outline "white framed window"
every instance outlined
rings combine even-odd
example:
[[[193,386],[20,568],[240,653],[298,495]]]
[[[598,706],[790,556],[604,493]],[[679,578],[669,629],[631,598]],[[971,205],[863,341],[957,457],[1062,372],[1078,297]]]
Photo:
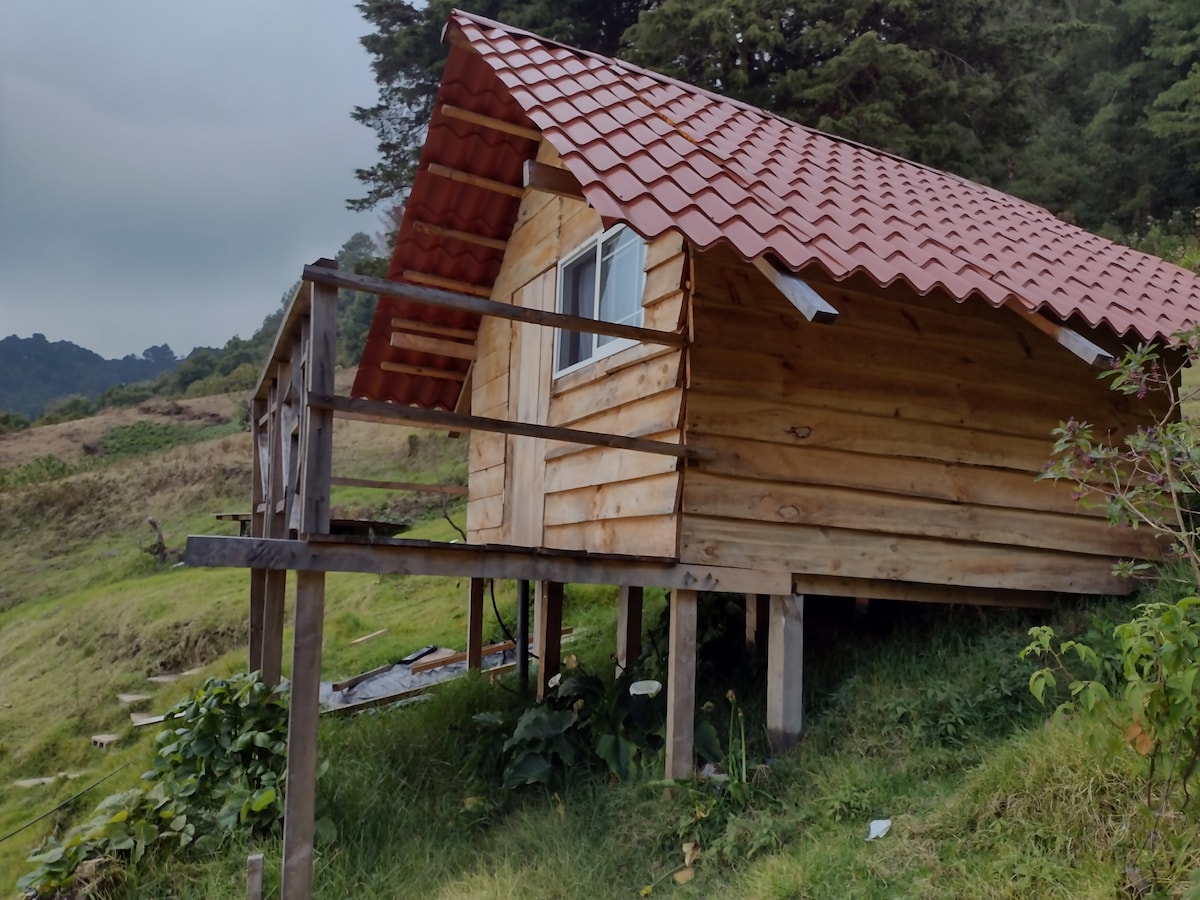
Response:
[[[639,327],[642,323],[642,296],[644,288],[645,241],[625,225],[617,225],[591,239],[559,262],[557,308],[561,313]],[[559,375],[634,343],[631,339],[558,330],[555,352],[555,375]]]

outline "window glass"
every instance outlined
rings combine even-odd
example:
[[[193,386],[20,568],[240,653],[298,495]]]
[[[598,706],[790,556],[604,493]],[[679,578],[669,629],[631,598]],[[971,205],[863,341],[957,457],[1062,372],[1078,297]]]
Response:
[[[642,320],[642,301],[645,244],[637,234],[624,226],[619,226],[590,241],[560,264],[558,308],[562,313],[630,325],[640,325]],[[559,330],[556,354],[556,374],[601,354],[610,352],[630,343],[627,339]]]

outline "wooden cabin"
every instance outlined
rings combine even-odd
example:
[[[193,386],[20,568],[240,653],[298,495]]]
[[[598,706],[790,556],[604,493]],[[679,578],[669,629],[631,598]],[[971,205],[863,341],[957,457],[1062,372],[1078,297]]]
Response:
[[[1129,342],[1164,339],[1200,318],[1200,277],[1082,231],[1025,202],[635,67],[561,45],[466,13],[453,12],[445,33],[451,52],[386,281],[310,265],[255,396],[255,495],[251,537],[189,539],[189,562],[251,568],[251,665],[277,679],[282,646],[284,572],[298,572],[284,896],[302,896],[311,878],[312,799],[324,572],[338,570],[470,576],[468,651],[477,666],[485,577],[535,581],[540,686],[556,672],[563,582],[619,584],[619,654],[636,657],[642,586],[671,589],[667,775],[691,774],[697,590],[744,592],[750,631],[768,619],[768,725],[783,749],[799,735],[803,595],[1018,605],[1042,604],[1055,595],[1123,592],[1132,586],[1111,574],[1115,559],[1161,555],[1149,532],[1112,529],[1099,511],[1079,508],[1066,488],[1036,478],[1049,456],[1051,428],[1074,415],[1121,434],[1147,419],[1096,375]],[[470,441],[466,545],[331,535],[328,488],[338,481],[329,439],[334,415],[457,431]],[[337,286],[382,294],[351,397],[333,395],[333,322]]]

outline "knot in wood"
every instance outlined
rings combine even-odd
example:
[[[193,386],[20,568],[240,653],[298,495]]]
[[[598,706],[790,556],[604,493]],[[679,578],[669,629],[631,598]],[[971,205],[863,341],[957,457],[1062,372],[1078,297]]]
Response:
[[[793,425],[785,431],[798,440],[804,440],[810,437],[812,433],[812,426],[802,425]]]

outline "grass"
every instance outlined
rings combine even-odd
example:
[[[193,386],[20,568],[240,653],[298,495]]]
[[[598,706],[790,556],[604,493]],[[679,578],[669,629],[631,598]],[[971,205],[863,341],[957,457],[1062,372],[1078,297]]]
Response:
[[[1012,613],[877,603],[862,621],[848,604],[811,600],[806,612],[806,736],[795,754],[772,761],[743,803],[701,784],[664,795],[659,758],[643,779],[618,784],[581,767],[557,791],[527,790],[506,807],[464,773],[477,711],[518,708],[511,686],[471,677],[440,687],[426,704],[322,721],[320,753],[330,763],[319,783],[318,812],[335,820],[338,839],[317,851],[317,896],[456,898],[631,897],[651,885],[651,896],[768,898],[885,897],[1112,897],[1125,882],[1127,861],[1146,823],[1136,781],[1140,761],[1102,725],[1049,719],[1027,693],[1029,667],[1015,659],[1033,619]],[[196,685],[202,675],[156,687],[145,676],[200,665],[206,674],[227,674],[244,667],[245,572],[159,568],[136,544],[153,539],[144,518],[155,515],[175,548],[187,533],[222,530],[210,514],[244,508],[248,495],[250,441],[241,434],[111,461],[100,469],[0,492],[0,746],[0,836],[127,762],[108,782],[12,840],[0,842],[0,881],[10,884],[27,868],[24,858],[41,837],[84,817],[104,795],[136,784],[150,757],[153,729],[134,730],[116,692],[151,693],[146,709],[161,712]],[[341,678],[389,662],[425,644],[463,645],[466,580],[335,574],[328,576],[323,678]],[[738,597],[704,596],[699,697],[715,706],[706,717],[727,738],[727,689],[736,689],[754,761],[764,758],[764,660],[743,652]],[[335,472],[353,477],[450,483],[463,478],[465,442],[340,422],[335,433]],[[281,845],[278,838],[230,844],[212,858],[150,856],[116,893],[118,897],[242,897],[246,854],[266,853],[268,890],[278,891]],[[613,588],[568,586],[565,620],[580,633],[570,647],[592,671],[610,672],[615,636]],[[378,492],[344,488],[335,503],[412,521],[411,536],[448,540],[458,537],[437,499],[390,507]],[[1193,811],[1173,817],[1154,863],[1175,897],[1189,895],[1188,873],[1200,863],[1187,837],[1200,826]],[[705,851],[691,883],[675,884],[685,838],[700,837]],[[1094,611],[1063,608],[1052,617],[1061,634],[1086,631]],[[78,770],[81,779],[18,791],[11,779]],[[500,617],[513,627],[515,599],[511,583],[495,590]],[[892,831],[880,841],[864,842],[869,819],[892,818]],[[102,730],[122,735],[115,748],[93,751],[88,737]],[[664,597],[647,594],[645,621],[660,628]],[[650,640],[645,665],[652,673],[662,664]],[[383,627],[386,633],[358,646],[351,640]],[[488,604],[487,623],[496,639],[503,634]],[[1115,605],[1095,611],[1111,620],[1122,614]],[[461,505],[446,510],[461,526]]]

